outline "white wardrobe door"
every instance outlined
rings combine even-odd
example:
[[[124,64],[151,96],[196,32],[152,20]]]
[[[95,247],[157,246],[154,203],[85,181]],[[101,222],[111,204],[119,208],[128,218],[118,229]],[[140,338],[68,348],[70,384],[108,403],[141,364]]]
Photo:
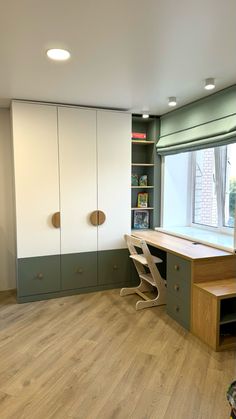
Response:
[[[91,212],[97,209],[97,196],[96,131],[96,111],[90,110],[61,107],[58,110],[59,142],[60,168],[60,185],[61,207],[61,254],[93,251],[97,251],[97,227],[92,226],[89,219]]]
[[[103,250],[124,248],[126,247],[123,236],[130,232],[131,218],[130,214],[131,202],[131,194],[130,190],[131,180],[131,115],[119,112],[101,111],[97,111],[97,133],[98,155],[98,209],[104,211],[106,216],[106,220],[104,224],[98,227],[98,249]]]
[[[52,106],[17,102],[13,102],[12,107],[13,138],[14,154],[15,178],[16,206],[17,230],[17,254],[18,258],[59,254],[60,252],[60,231],[54,228],[51,222],[52,215],[59,210],[58,148],[57,131],[57,111],[56,107]]]

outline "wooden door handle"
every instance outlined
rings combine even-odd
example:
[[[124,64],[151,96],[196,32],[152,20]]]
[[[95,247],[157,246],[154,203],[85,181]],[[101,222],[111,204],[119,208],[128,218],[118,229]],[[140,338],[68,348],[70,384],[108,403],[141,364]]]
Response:
[[[95,226],[102,225],[105,221],[106,220],[106,216],[104,212],[100,210],[96,210],[92,212],[90,216],[90,220],[91,224]]]
[[[60,212],[55,212],[52,216],[52,225],[56,228],[60,228]]]

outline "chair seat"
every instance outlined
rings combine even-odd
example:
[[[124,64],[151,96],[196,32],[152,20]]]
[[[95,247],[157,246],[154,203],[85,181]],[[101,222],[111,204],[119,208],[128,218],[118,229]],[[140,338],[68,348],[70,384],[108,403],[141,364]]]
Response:
[[[134,254],[130,255],[130,257],[131,258],[139,262],[143,265],[148,265],[148,263],[146,257],[142,254]],[[153,255],[151,255],[154,263],[157,264],[157,263],[161,263],[163,262],[162,259],[159,258]]]

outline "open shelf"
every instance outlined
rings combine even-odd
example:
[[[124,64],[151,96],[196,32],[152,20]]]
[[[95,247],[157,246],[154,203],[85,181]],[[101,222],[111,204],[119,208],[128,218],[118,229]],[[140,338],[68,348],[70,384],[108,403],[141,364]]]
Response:
[[[150,186],[146,185],[148,186],[131,186],[131,188],[136,189],[141,189],[154,188],[154,186]]]
[[[131,138],[132,153],[131,174],[131,226],[132,228],[144,225],[146,230],[148,228],[152,229],[154,226],[159,225],[160,203],[159,195],[160,191],[160,164],[159,166],[160,159],[157,155],[155,145],[158,139],[159,131],[159,118],[155,116],[151,116],[145,120],[141,115],[134,114],[136,115],[132,115],[132,133],[136,133],[139,138]],[[148,207],[144,208],[141,208],[137,206],[142,199],[147,202]],[[147,201],[144,195],[140,194],[147,194]],[[146,185],[142,185],[142,183],[146,183]]]
[[[224,336],[220,336],[219,348],[220,350],[234,348],[236,347],[236,331],[234,335]]]
[[[236,313],[228,313],[230,314],[226,314],[221,317],[220,324],[221,325],[235,322],[235,330],[236,328]]]
[[[152,210],[155,208],[151,207],[141,208],[139,207],[132,207],[131,210]]]
[[[132,163],[132,166],[147,166],[152,167],[155,165],[152,163]]]
[[[236,348],[236,278],[228,278],[230,279],[215,280],[199,283],[195,283],[193,286],[193,313],[192,328],[194,333],[215,350],[223,350]]]
[[[142,145],[146,145],[155,144],[155,143],[154,141],[144,140],[134,140],[133,138],[132,143],[133,144]]]

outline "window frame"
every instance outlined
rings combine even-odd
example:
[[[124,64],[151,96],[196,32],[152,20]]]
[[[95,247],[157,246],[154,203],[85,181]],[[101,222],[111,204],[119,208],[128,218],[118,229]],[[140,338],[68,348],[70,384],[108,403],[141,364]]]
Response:
[[[195,184],[196,162],[196,153],[201,150],[192,151],[189,163],[191,168],[191,178],[190,199],[189,199],[191,219],[189,221],[189,225],[192,227],[221,233],[231,235],[236,235],[236,227],[228,227],[224,225],[225,215],[225,195],[222,201],[221,191],[222,193],[222,187],[226,181],[227,151],[226,153],[227,146],[221,146],[219,147],[208,147],[210,148],[214,148],[214,154],[216,170],[216,184],[217,206],[218,222],[218,226],[211,226],[204,224],[194,223],[194,215],[195,201],[194,203],[195,195]],[[219,176],[219,165],[217,166],[216,160],[220,161],[223,153],[225,154],[225,169],[223,173]]]

